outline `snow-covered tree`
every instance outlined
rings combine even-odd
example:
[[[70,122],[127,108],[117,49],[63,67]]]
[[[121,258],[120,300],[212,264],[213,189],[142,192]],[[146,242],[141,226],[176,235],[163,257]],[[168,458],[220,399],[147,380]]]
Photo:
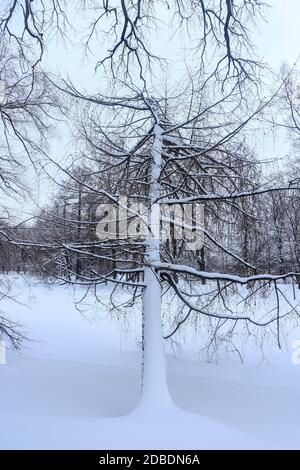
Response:
[[[245,118],[244,109],[235,107],[234,91],[229,95],[208,103],[208,99],[195,106],[197,96],[192,97],[192,110],[186,108],[187,97],[174,99],[148,97],[142,92],[123,98],[114,98],[114,106],[110,107],[98,96],[83,98],[73,87],[68,93],[88,103],[79,126],[81,146],[76,162],[85,162],[80,171],[71,171],[52,161],[68,178],[67,191],[72,181],[73,190],[80,188],[82,201],[97,202],[94,207],[96,218],[86,217],[81,239],[74,237],[57,240],[50,237],[45,248],[73,259],[65,275],[65,279],[97,291],[100,285],[109,282],[116,286],[111,297],[112,307],[118,287],[125,286],[130,296],[126,306],[133,305],[141,296],[143,304],[143,403],[170,402],[166,379],[163,337],[170,339],[192,316],[212,319],[216,333],[222,327],[229,334],[240,322],[246,331],[255,333],[258,327],[264,327],[272,333],[275,324],[275,336],[280,346],[280,317],[286,317],[285,310],[280,311],[281,280],[295,276],[292,272],[266,274],[263,267],[255,265],[245,258],[245,240],[237,241],[230,232],[230,225],[246,218],[255,219],[255,210],[251,215],[251,204],[255,205],[255,199],[270,194],[276,194],[279,188],[259,177],[255,177],[255,159],[245,154],[244,131],[267,104],[261,104]],[[239,305],[246,306],[250,297],[261,288],[273,285],[278,297],[278,310],[260,319],[255,312],[248,314],[245,309],[234,310],[227,304],[226,291],[240,295]],[[235,263],[221,272],[199,268],[199,251],[204,244],[216,249]],[[172,330],[162,332],[161,303],[171,291],[177,299]],[[76,209],[71,222],[82,227],[83,220],[76,216]],[[215,225],[221,221],[224,233],[219,236]],[[247,294],[239,294],[240,285],[248,285]],[[79,259],[88,261],[77,270],[75,261]],[[94,237],[83,235],[94,230]],[[208,285],[201,289],[204,280]]]
[[[196,2],[192,0],[165,2],[140,0],[100,1],[82,1],[82,13],[93,11],[93,15],[83,27],[86,50],[97,51],[96,68],[104,67],[106,82],[112,81],[112,94],[81,92],[68,80],[55,84],[60,91],[85,106],[80,136],[85,146],[79,157],[84,160],[83,171],[76,173],[52,160],[73,182],[72,190],[77,192],[77,214],[70,221],[77,229],[77,237],[54,238],[31,245],[54,254],[56,261],[62,255],[76,258],[76,263],[65,263],[65,279],[91,288],[109,282],[117,286],[126,286],[131,295],[127,306],[143,296],[143,402],[170,402],[167,386],[161,327],[161,304],[163,294],[172,291],[178,302],[173,330],[164,335],[170,339],[192,315],[213,319],[214,337],[225,327],[230,337],[238,324],[242,323],[248,332],[259,327],[274,329],[280,347],[280,321],[287,313],[279,307],[284,299],[279,283],[298,274],[291,272],[267,274],[256,266],[247,252],[250,219],[256,216],[255,211],[247,210],[257,197],[297,187],[298,184],[278,187],[273,182],[253,179],[244,172],[249,163],[245,151],[246,129],[275,96],[262,100],[259,95],[258,64],[253,58],[248,25],[262,5],[258,0],[217,0]],[[64,1],[53,0],[46,9],[44,1],[10,0],[5,4],[1,25],[2,31],[20,46],[21,51],[35,68],[54,29],[65,35],[70,10]],[[155,80],[165,61],[148,47],[147,37],[153,26],[159,23],[163,11],[178,20],[182,30],[186,26],[198,43],[197,65],[193,71],[187,69],[191,86],[176,91],[175,96],[161,97],[162,82]],[[272,285],[276,293],[277,309],[260,318],[243,308],[234,310],[228,305],[225,293],[230,290],[239,296],[239,286],[248,286],[247,293],[242,295],[239,304],[245,306],[250,296],[264,286]],[[86,194],[93,195],[99,204],[97,239],[82,239],[82,204]],[[210,246],[236,262],[234,270],[214,271],[205,267],[204,252]],[[236,214],[241,215],[244,240],[233,242],[230,234],[220,240],[214,230],[214,221],[223,228],[237,219]],[[199,204],[204,205],[204,219],[211,223],[199,228],[196,215]],[[188,221],[177,218],[173,208],[190,211]],[[99,47],[100,32],[106,25],[108,34]],[[99,262],[112,263],[111,271],[99,269]],[[132,231],[124,235],[124,222],[129,220]],[[28,54],[26,40],[35,45]],[[17,16],[21,20],[16,31],[14,20]],[[131,205],[124,202],[125,195],[130,195]],[[164,239],[164,230],[169,231],[168,240]],[[198,290],[205,281],[208,288]],[[83,267],[82,259],[90,260]],[[138,203],[143,203],[141,215]],[[289,314],[296,314],[294,308]]]

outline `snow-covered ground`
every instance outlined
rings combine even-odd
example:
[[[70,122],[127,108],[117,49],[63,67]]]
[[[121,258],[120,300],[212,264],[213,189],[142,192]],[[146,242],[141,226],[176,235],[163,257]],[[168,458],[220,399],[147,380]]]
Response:
[[[199,348],[193,339],[189,345],[185,337],[181,357],[168,348],[168,383],[176,408],[146,411],[136,407],[140,397],[141,355],[138,343],[140,338],[140,317],[139,308],[127,313],[125,318],[111,320],[104,305],[109,299],[109,287],[101,289],[100,302],[92,304],[92,297],[88,297],[79,305],[80,311],[74,307],[74,295],[78,300],[81,293],[65,286],[48,286],[34,279],[28,283],[16,276],[11,276],[12,288],[19,303],[2,301],[1,308],[26,325],[30,340],[21,354],[8,351],[7,365],[0,366],[0,449],[115,449],[200,449],[225,448],[300,448],[300,366],[292,363],[292,340],[300,338],[300,330],[295,330],[287,341],[287,348],[279,352],[269,351],[268,360],[262,361],[245,356],[244,365],[233,356],[218,357],[218,363],[199,362]]]

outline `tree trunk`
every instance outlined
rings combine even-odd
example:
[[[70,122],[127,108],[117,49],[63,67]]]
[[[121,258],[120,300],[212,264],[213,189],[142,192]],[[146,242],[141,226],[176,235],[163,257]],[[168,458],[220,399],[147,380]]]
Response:
[[[162,339],[161,316],[161,289],[160,282],[155,272],[149,267],[145,268],[144,279],[146,286],[143,298],[143,360],[142,395],[141,404],[152,407],[165,406],[169,405],[171,401],[168,389],[166,373],[166,362]]]
[[[78,204],[77,217],[78,219],[77,224],[78,222],[77,229],[77,241],[79,247],[81,240],[81,228],[82,208],[82,189],[80,184],[79,183],[78,192]],[[81,273],[82,269],[80,255],[80,253],[77,253],[76,260],[76,264],[75,268],[76,276],[77,279],[80,278]]]
[[[162,129],[157,121],[154,130],[154,140],[151,154],[152,160],[150,172],[150,182],[149,195],[150,203],[148,211],[148,230],[145,255],[147,264],[144,269],[144,281],[146,286],[143,297],[143,361],[142,394],[141,405],[151,408],[156,407],[164,407],[171,405],[172,401],[169,394],[166,373],[166,360],[163,345],[161,319],[161,286],[160,281],[152,265],[160,261],[160,208],[156,201],[160,194],[160,185],[159,180],[161,168],[162,156]]]

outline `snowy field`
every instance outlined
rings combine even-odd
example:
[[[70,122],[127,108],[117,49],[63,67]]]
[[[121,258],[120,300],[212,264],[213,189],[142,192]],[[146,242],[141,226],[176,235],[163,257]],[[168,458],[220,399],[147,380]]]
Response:
[[[8,350],[6,365],[0,366],[0,449],[171,449],[300,448],[300,366],[292,363],[292,341],[300,338],[300,329],[296,329],[287,339],[285,347],[279,352],[269,344],[265,355],[246,355],[242,364],[234,355],[218,355],[218,362],[209,362],[199,355],[200,345],[188,335],[182,337],[182,347],[173,351],[169,345],[167,351],[169,388],[175,404],[174,408],[143,411],[136,407],[139,401],[141,376],[140,329],[140,308],[127,312],[125,319],[110,319],[105,305],[93,303],[92,298],[86,297],[76,310],[73,301],[84,293],[62,285],[48,286],[35,279],[27,282],[16,276],[11,276],[12,290],[18,302],[1,302],[1,309],[25,325],[29,340],[20,354]],[[100,301],[104,304],[109,300],[109,288],[102,288]]]

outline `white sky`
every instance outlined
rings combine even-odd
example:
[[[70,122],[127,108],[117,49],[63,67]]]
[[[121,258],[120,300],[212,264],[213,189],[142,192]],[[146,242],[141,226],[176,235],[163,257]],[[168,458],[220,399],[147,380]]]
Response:
[[[258,57],[271,66],[275,71],[279,69],[282,63],[286,62],[291,66],[295,64],[300,58],[300,0],[269,0],[270,8],[265,9],[265,21],[261,21],[258,30],[253,36],[253,41],[257,48],[257,53]],[[290,151],[290,146],[286,134],[277,130],[275,135],[270,133],[267,135],[262,132],[261,138],[256,148],[260,158],[264,159],[275,158],[280,159],[285,157]]]
[[[300,0],[269,0],[270,8],[265,9],[265,21],[260,20],[258,30],[253,35],[253,41],[257,48],[257,57],[270,65],[273,69],[278,70],[283,61],[293,65],[300,54]],[[46,60],[53,72],[60,71],[64,75],[68,74],[72,77],[81,85],[98,82],[94,74],[92,63],[81,63],[82,56],[79,50],[65,50],[61,43],[53,43],[49,50]],[[264,159],[285,157],[289,150],[289,146],[286,138],[283,134],[271,135],[265,135],[262,130],[261,138],[256,148],[260,158]],[[178,47],[173,48],[173,44],[171,40],[166,47],[171,52],[168,57],[176,68],[180,69],[180,54],[177,53]],[[53,148],[57,158],[61,159],[68,149],[68,142],[63,143],[60,136]],[[39,184],[34,176],[36,187],[40,189],[34,195],[42,204],[45,199],[48,189],[44,181]],[[31,203],[21,204],[26,213],[30,209]],[[103,89],[103,84],[99,80],[99,88]],[[159,42],[154,34],[154,44]],[[100,49],[99,54],[104,54]],[[32,173],[29,178],[32,179]]]
[[[261,56],[274,67],[279,67],[282,62],[287,61],[291,66],[296,60],[300,52],[300,0],[269,0],[269,4],[273,7],[266,10],[266,22],[262,22],[259,27],[260,33],[256,34],[257,38],[258,54]]]
[[[257,30],[253,35],[253,41],[257,48],[257,55],[277,69],[283,61],[287,61],[290,65],[294,63],[300,52],[300,0],[265,0],[270,6],[265,9],[264,20],[259,19]],[[78,52],[68,50],[67,56],[64,50],[63,44],[60,42],[50,49],[49,58],[49,63],[56,64],[58,69],[77,70],[79,77],[84,79],[85,71],[89,68],[86,62],[82,68],[81,56]],[[154,31],[152,41],[156,50],[157,46],[168,51],[170,61],[178,61],[178,50],[176,40],[170,40],[166,46],[161,43],[161,39]],[[105,53],[99,46],[99,57]],[[172,54],[172,48],[174,53]]]

